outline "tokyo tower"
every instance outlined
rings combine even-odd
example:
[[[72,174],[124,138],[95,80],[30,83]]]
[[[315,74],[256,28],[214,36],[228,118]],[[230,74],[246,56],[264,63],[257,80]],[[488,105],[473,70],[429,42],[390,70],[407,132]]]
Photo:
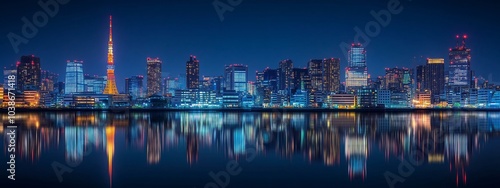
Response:
[[[117,89],[115,75],[114,59],[113,50],[112,31],[112,16],[110,16],[110,26],[109,33],[108,52],[108,56],[107,75],[107,83],[103,93],[111,95],[115,95],[119,94]]]

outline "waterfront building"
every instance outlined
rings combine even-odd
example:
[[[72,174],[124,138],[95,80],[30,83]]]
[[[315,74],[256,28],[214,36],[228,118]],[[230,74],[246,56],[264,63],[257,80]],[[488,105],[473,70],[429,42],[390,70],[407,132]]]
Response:
[[[199,81],[200,77],[199,72],[199,60],[197,60],[196,56],[191,55],[190,58],[190,60],[186,62],[186,85],[187,89],[198,89],[199,85]]]
[[[22,56],[20,60],[16,65],[17,69],[16,74],[17,72],[16,80],[17,78],[17,90],[20,91],[27,91],[25,90],[34,91],[40,91],[41,87],[41,71],[40,58],[33,55],[29,56]]]
[[[162,68],[162,61],[158,58],[147,58],[147,95],[148,97],[156,94],[161,95],[162,89],[161,90],[162,82],[161,76]]]
[[[83,61],[69,61],[68,59],[66,67],[65,88],[64,93],[67,94],[81,93],[85,91],[85,82],[83,70]]]

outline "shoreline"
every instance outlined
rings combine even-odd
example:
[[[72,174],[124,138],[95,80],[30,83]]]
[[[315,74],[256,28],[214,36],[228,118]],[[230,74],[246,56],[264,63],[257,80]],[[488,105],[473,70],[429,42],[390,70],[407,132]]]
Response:
[[[408,113],[411,112],[500,112],[500,108],[498,109],[484,109],[462,108],[438,109],[440,108],[418,109],[405,109],[401,108],[387,109],[378,108],[368,109],[333,109],[311,108],[299,108],[301,109],[293,108],[255,108],[247,109],[243,108],[225,109],[179,109],[175,108],[155,109],[73,109],[75,108],[67,109],[63,108],[59,109],[28,108],[17,108],[15,112],[106,112],[117,113],[140,112],[278,112],[289,113],[328,112],[351,112],[362,113],[373,112],[371,113],[404,112]],[[8,110],[3,108],[0,111],[5,113]]]

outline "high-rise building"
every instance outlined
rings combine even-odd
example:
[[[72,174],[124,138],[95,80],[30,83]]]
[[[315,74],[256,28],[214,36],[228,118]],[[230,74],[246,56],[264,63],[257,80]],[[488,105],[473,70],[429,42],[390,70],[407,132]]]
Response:
[[[320,60],[316,59],[314,60],[310,60],[308,64],[309,75],[311,80],[311,84],[312,90],[317,91],[323,91],[323,60]],[[309,91],[307,92],[311,93],[314,91]]]
[[[449,54],[449,58],[450,62],[449,67],[449,76],[448,85],[457,92],[457,89],[469,89],[471,85],[472,80],[471,61],[471,49],[467,48],[465,42],[467,38],[467,35],[465,35],[461,38],[457,34],[457,45],[455,48],[451,48]],[[460,38],[462,41],[460,42]]]
[[[55,84],[59,81],[58,80],[59,75],[55,73],[46,70],[42,70],[41,75],[42,82],[41,85],[41,91],[51,92],[55,92],[54,91]]]
[[[470,91],[473,85],[473,73],[471,69],[471,50],[466,47],[466,43],[467,35],[461,36],[463,37],[457,35],[457,43],[456,47],[450,49],[449,58],[450,62],[448,68],[449,73],[448,76],[446,97],[448,101],[448,104],[454,107],[464,107],[470,105]]]
[[[162,85],[161,81],[162,81],[161,77],[162,67],[162,61],[158,58],[152,59],[154,58],[147,58],[147,95],[148,97],[156,94],[161,94],[162,91],[161,86]]]
[[[136,100],[136,99],[144,97],[143,80],[143,76],[141,75],[136,75],[138,76],[133,76],[129,78],[126,78],[125,83],[125,92],[131,96],[132,100]]]
[[[294,93],[299,90],[303,89],[307,89],[305,88],[301,88],[305,85],[303,83],[306,77],[307,75],[308,77],[308,69],[306,68],[293,68],[292,75],[292,79],[291,84],[293,92]]]
[[[174,95],[176,90],[181,90],[179,84],[180,83],[178,78],[175,78],[169,77],[164,79],[164,85],[165,89],[164,94],[167,95]]]
[[[293,72],[292,74],[293,68],[293,64],[292,60],[286,59],[288,60],[284,60],[279,63],[278,74],[278,84],[279,90],[287,90],[291,89],[291,84],[292,78]]]
[[[330,58],[328,59],[324,59],[323,62],[323,90],[327,92],[330,92],[339,93],[340,85],[340,59],[336,58]]]
[[[405,68],[386,68],[386,73],[383,79],[382,85],[381,85],[380,89],[390,91],[392,96],[397,96],[401,99],[398,99],[402,105],[399,106],[405,106],[410,103],[413,98],[414,94],[414,86],[413,69]]]
[[[41,73],[40,58],[33,55],[30,56],[22,56],[20,60],[21,61],[17,63],[17,89],[20,91],[39,91],[41,88]]]
[[[237,64],[233,64],[231,65],[227,65],[225,68],[225,72],[224,77],[226,90],[234,90],[234,91],[243,93],[247,92],[248,72],[248,66],[246,65]]]
[[[199,78],[200,80],[199,73],[199,60],[197,60],[196,56],[192,56],[191,54],[190,59],[190,60],[186,62],[186,85],[187,89],[198,89],[199,85]]]
[[[83,61],[69,61],[68,59],[66,68],[65,87],[65,94],[67,94],[80,93],[85,91],[85,84],[83,70]]]
[[[386,68],[385,71],[386,73],[384,79],[384,84],[382,87],[382,89],[390,90],[391,91],[402,92],[403,90],[403,69],[397,68]]]
[[[267,68],[262,72],[257,72],[256,75],[257,78],[256,83],[257,87],[269,89],[270,91],[277,92],[278,88],[278,71],[277,69],[273,69]]]
[[[348,66],[346,69],[346,91],[349,92],[363,87],[368,86],[368,75],[366,61],[366,51],[359,42],[358,44],[352,44],[351,48],[348,53]]]
[[[416,90],[417,92],[421,92],[425,91],[424,83],[425,75],[425,69],[426,65],[418,65],[416,68]]]
[[[424,67],[423,71],[424,73],[423,78],[423,82],[422,86],[424,90],[429,90],[431,93],[432,102],[435,103],[439,102],[439,98],[441,94],[444,94],[445,84],[445,74],[444,59],[440,58],[429,58],[428,60],[427,58],[427,63]]]
[[[105,88],[103,93],[106,94],[115,95],[119,94],[117,88],[116,84],[115,71],[114,58],[113,49],[112,30],[112,16],[110,16],[109,36],[108,47],[108,51],[107,80],[106,88]]]

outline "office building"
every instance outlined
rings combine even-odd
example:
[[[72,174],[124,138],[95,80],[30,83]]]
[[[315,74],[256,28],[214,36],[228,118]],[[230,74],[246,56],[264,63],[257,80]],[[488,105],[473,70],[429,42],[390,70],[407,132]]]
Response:
[[[293,74],[293,64],[292,60],[286,59],[288,60],[284,60],[279,63],[278,74],[278,90],[287,90],[291,89],[292,78]]]
[[[22,56],[20,60],[16,65],[17,67],[17,89],[20,91],[39,91],[41,88],[41,71],[40,58],[33,55],[29,56]]]
[[[71,94],[80,93],[85,91],[85,85],[83,69],[83,61],[71,61],[67,60],[66,70],[65,85],[65,89],[64,93],[67,94]]]
[[[151,96],[156,94],[161,95],[162,90],[161,88],[162,82],[161,84],[162,78],[161,80],[162,65],[162,61],[158,58],[147,58],[147,97]]]
[[[351,48],[348,53],[348,67],[346,68],[346,72],[345,76],[346,80],[346,92],[352,92],[359,88],[363,87],[368,86],[368,76],[366,60],[366,50],[361,46],[363,45],[359,44],[352,44]]]
[[[186,85],[187,89],[198,89],[199,85],[199,78],[200,80],[199,71],[199,60],[197,60],[196,56],[190,56],[190,60],[186,62]]]
[[[323,71],[322,70],[323,75],[323,87],[324,91],[332,93],[339,93],[340,89],[340,59],[338,58],[330,58],[328,59],[324,59],[323,62],[323,67],[322,65]]]
[[[130,95],[131,99],[133,100],[137,100],[138,98],[142,98],[144,97],[144,93],[143,80],[144,79],[142,75],[137,75],[126,79],[125,82],[125,90],[126,94]]]
[[[233,90],[240,93],[246,93],[248,89],[247,90],[248,74],[248,66],[246,65],[234,64],[230,65],[225,66],[225,72],[224,77],[226,90]]]

